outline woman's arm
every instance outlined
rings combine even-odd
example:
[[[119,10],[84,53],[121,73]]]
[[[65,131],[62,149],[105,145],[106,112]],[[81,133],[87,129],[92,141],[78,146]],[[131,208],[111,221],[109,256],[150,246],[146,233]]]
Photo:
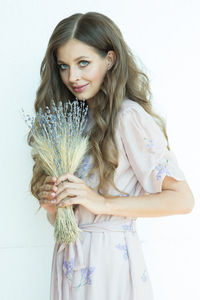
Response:
[[[178,181],[171,177],[165,175],[162,185],[162,192],[140,196],[117,197],[113,198],[105,198],[105,211],[102,213],[104,214],[129,217],[156,217],[172,215],[177,214],[183,214],[190,213],[194,207],[194,198],[192,193],[186,181]]]

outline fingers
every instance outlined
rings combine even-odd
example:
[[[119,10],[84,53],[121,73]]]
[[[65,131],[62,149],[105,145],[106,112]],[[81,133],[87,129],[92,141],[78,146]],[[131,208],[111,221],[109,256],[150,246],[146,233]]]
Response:
[[[44,184],[38,189],[41,191],[50,191],[57,192],[58,188],[59,187],[52,185],[48,184]]]
[[[46,183],[49,184],[54,184],[56,181],[56,177],[52,176],[47,176],[44,182],[46,185]]]
[[[62,174],[61,177],[60,175],[56,181],[56,185],[59,185],[62,181],[66,181],[68,180],[70,182],[79,183],[83,183],[83,180],[70,173],[64,173],[66,174]]]
[[[57,178],[52,176],[47,176],[45,180],[43,185],[39,188],[40,192],[38,195],[40,200],[39,200],[41,204],[44,208],[48,208],[48,206],[57,205],[64,199],[67,197],[69,197],[73,198],[78,196],[81,192],[81,190],[84,190],[84,181],[72,174],[68,173],[66,173]]]
[[[63,190],[60,194],[56,196],[56,203],[60,202],[61,201],[67,197],[76,197],[80,195],[80,191],[75,189],[67,189]]]
[[[41,206],[45,207],[43,208],[51,207],[55,206],[56,202],[56,200],[49,200],[45,198],[44,199],[40,199],[39,201]]]
[[[57,195],[61,193],[62,191],[70,189],[76,189],[78,190],[83,189],[83,184],[71,183],[67,182],[63,182],[59,184],[58,188],[56,194],[57,192]]]
[[[46,199],[49,200],[47,199],[52,200],[56,195],[56,193],[46,191],[42,191],[38,194],[39,198],[44,199]]]
[[[38,197],[40,198],[41,203],[48,203],[48,201],[52,201],[55,196],[58,190],[58,187],[54,185],[56,180],[56,178],[52,176],[47,176],[45,180],[43,185],[41,187],[40,185]]]
[[[40,204],[42,207],[48,211],[56,211],[56,200],[55,198],[57,190],[58,192],[58,188],[55,184],[56,180],[56,177],[51,176],[47,176],[45,179],[44,184],[39,188],[39,192],[40,191],[38,195]]]

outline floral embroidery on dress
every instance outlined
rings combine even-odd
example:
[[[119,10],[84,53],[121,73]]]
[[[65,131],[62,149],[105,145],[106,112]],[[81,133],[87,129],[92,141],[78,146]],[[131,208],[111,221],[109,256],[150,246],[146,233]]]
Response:
[[[64,260],[63,265],[64,273],[67,279],[71,281],[72,279],[72,275],[74,267],[74,260],[73,258],[67,262]]]
[[[87,285],[85,284],[91,285],[92,283],[92,281],[90,277],[93,272],[94,272],[95,268],[96,267],[87,267],[81,270],[81,285]]]
[[[82,161],[82,162],[78,169],[76,170],[75,175],[76,176],[84,180],[87,176],[92,166],[92,163],[89,163],[90,160],[88,154]],[[91,179],[95,178],[94,177],[94,173],[91,174]]]
[[[148,278],[147,274],[147,270],[144,270],[143,274],[141,275],[141,279],[143,282],[147,282]]]
[[[115,245],[116,249],[117,247],[118,249],[123,251],[123,256],[124,260],[127,260],[128,258],[128,252],[127,245],[119,244]]]
[[[133,234],[131,235],[135,235],[135,231],[133,229],[132,223],[128,224],[123,224],[122,227],[124,230],[129,231]]]
[[[169,160],[165,159],[165,162],[161,164],[158,164],[155,168],[156,172],[157,171],[156,175],[156,179],[159,180],[161,179],[163,173],[164,173],[170,176],[171,175],[168,169],[167,168],[168,161]]]
[[[122,225],[122,227],[124,230],[131,231],[132,229],[132,223],[130,224],[126,224]]]
[[[93,172],[90,177],[93,181],[95,174]]]
[[[155,169],[157,173],[156,174],[156,179],[159,180],[161,179],[163,173],[167,174],[167,175],[171,176],[171,175],[168,169],[167,170],[168,160],[166,159],[165,158],[163,163],[158,163],[160,164],[156,165]],[[146,143],[147,148],[151,150],[153,150],[154,144],[152,139],[149,139],[144,137],[144,139]]]
[[[81,276],[79,284],[75,286],[72,287],[74,288],[78,288],[87,284],[90,285],[92,284],[91,274],[94,272],[95,268],[96,267],[86,267],[80,270],[80,276]],[[74,258],[73,258],[67,262],[65,261],[64,260],[63,265],[64,273],[66,277],[69,281],[72,281],[72,277],[74,266]]]

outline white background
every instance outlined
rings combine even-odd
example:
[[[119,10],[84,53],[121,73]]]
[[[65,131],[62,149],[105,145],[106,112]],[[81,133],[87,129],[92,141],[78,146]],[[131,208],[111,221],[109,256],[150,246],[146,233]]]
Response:
[[[199,76],[200,62],[199,58],[200,48],[199,42],[200,30],[200,5],[198,0],[146,0],[117,2],[113,0],[57,1],[48,0],[38,1],[19,0],[15,1],[8,0],[0,3],[0,60],[1,106],[0,129],[1,144],[0,151],[1,182],[0,233],[0,300],[22,300],[49,299],[49,291],[51,264],[54,243],[53,236],[53,228],[46,219],[46,213],[42,209],[37,215],[38,201],[30,195],[29,185],[32,174],[32,161],[30,155],[30,147],[26,144],[27,128],[19,113],[22,106],[27,113],[32,113],[35,96],[40,80],[39,71],[49,38],[54,28],[61,19],[78,12],[98,11],[105,14],[113,19],[120,28],[126,40],[133,52],[144,65],[150,78],[154,104],[158,112],[167,119],[167,130],[171,147],[176,155],[179,163],[195,196],[195,207],[191,214],[152,218],[140,218],[137,222],[138,230],[152,283],[156,300],[200,300],[199,279],[200,262],[199,257],[200,250],[199,235],[199,171],[200,165],[199,118]]]

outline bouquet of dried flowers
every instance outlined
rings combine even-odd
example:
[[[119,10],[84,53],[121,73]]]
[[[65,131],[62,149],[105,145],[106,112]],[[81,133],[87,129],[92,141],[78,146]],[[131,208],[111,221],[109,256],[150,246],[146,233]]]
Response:
[[[50,107],[46,106],[46,110],[44,113],[41,107],[34,118],[24,114],[24,110],[22,109],[23,116],[27,125],[31,129],[31,133],[34,139],[32,146],[34,152],[38,155],[41,162],[41,166],[48,175],[57,177],[68,172],[74,174],[79,167],[85,155],[89,149],[89,135],[83,135],[87,120],[86,116],[88,111],[88,106],[86,106],[84,100],[80,101],[77,98],[73,101],[68,100],[63,105],[61,101],[59,101],[57,107],[53,99],[51,100]],[[73,210],[73,206],[71,205],[66,207],[57,207],[56,219],[54,226],[54,237],[58,243],[66,243],[75,242],[78,237],[81,230],[77,225]],[[62,201],[67,201],[68,197]]]

